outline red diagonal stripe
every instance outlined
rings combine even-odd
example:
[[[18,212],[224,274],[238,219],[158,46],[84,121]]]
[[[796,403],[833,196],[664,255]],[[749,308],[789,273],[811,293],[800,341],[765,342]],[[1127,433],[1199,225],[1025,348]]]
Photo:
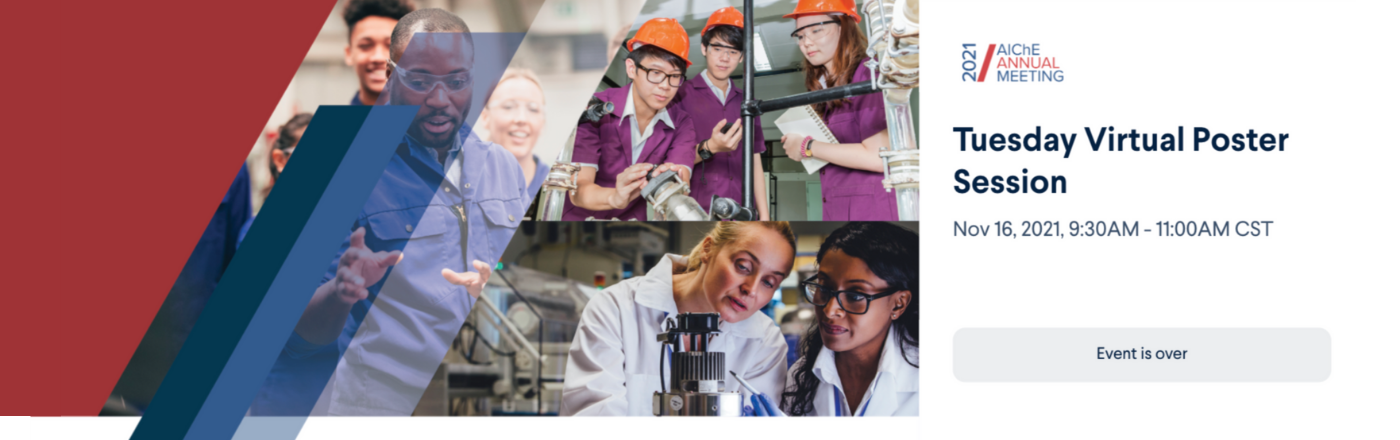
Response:
[[[7,77],[6,154],[0,173],[5,215],[0,223],[6,233],[4,319],[0,319],[0,334],[6,337],[0,365],[0,416],[97,415],[243,162],[334,7],[335,0],[207,2],[153,0],[136,3],[89,1],[74,5],[43,2],[6,2],[7,30],[26,39],[6,55],[23,66],[21,75]],[[0,438],[15,438],[2,430]]]
[[[981,71],[978,78],[978,82],[983,82],[986,76],[990,62],[990,61],[995,50],[996,44],[990,44],[983,62]]]

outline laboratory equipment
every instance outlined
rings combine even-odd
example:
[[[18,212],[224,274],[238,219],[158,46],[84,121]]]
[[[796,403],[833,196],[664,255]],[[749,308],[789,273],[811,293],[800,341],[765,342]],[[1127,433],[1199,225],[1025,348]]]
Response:
[[[919,200],[919,151],[915,137],[910,99],[913,89],[919,85],[919,33],[918,0],[867,0],[864,9],[867,21],[868,41],[867,55],[872,58],[866,63],[875,77],[875,86],[883,92],[889,138],[889,149],[880,152],[885,170],[884,188],[888,191],[895,190],[899,219],[905,221],[918,220]]]
[[[708,351],[710,340],[719,333],[720,316],[716,313],[682,313],[667,319],[666,324],[667,331],[657,335],[657,341],[663,343],[660,367],[664,370],[666,355],[670,355],[670,378],[669,391],[663,378],[661,390],[653,393],[653,413],[658,416],[740,416],[742,411],[742,394],[725,390],[725,353]]]
[[[591,287],[569,279],[517,266],[508,266],[495,272],[484,289],[442,365],[440,376],[433,379],[415,415],[542,415],[557,414],[562,396],[564,371],[569,347]]]

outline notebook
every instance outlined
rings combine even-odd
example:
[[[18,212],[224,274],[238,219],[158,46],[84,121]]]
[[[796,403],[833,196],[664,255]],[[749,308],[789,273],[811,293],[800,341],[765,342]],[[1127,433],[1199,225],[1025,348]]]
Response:
[[[776,126],[784,135],[793,134],[805,136],[811,136],[814,140],[833,144],[838,143],[824,122],[810,105],[805,105],[800,107],[791,108],[774,121]],[[802,159],[802,164],[809,174],[814,173],[829,163],[816,157]]]

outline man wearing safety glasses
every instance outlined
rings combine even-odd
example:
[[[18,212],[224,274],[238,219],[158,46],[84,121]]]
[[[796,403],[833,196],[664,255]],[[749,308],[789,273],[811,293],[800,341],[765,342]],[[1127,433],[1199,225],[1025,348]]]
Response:
[[[734,86],[729,78],[743,60],[744,43],[743,34],[743,14],[733,7],[724,7],[712,13],[701,33],[701,51],[705,57],[706,69],[685,83],[678,92],[677,99],[691,117],[698,137],[702,138],[695,147],[695,173],[690,182],[692,196],[702,208],[709,210],[712,197],[716,195],[742,202],[743,179],[753,179],[755,205],[760,220],[769,221],[767,194],[762,166],[754,166],[752,176],[743,176],[743,162],[742,141],[744,128],[741,113],[743,91]],[[760,120],[756,116],[752,125],[754,135],[753,164],[761,164],[760,155],[766,151]]]
[[[255,415],[288,415],[329,414],[409,416],[489,277],[491,269],[518,226],[529,201],[523,175],[513,156],[501,146],[479,140],[464,121],[471,107],[475,73],[494,70],[476,65],[474,39],[462,19],[439,8],[414,11],[401,19],[392,32],[388,79],[385,89],[387,104],[420,106],[418,111],[355,222],[348,237],[301,317],[250,412]]]
[[[697,141],[690,115],[678,106],[672,106],[673,99],[685,80],[685,70],[688,66],[689,39],[685,30],[674,19],[656,18],[645,22],[626,46],[630,53],[625,62],[631,85],[607,90],[594,94],[598,99],[613,103],[614,111],[595,124],[585,122],[578,126],[572,159],[583,166],[577,177],[578,190],[565,203],[563,220],[573,221],[595,219],[647,220],[646,204],[640,197],[641,190],[652,177],[669,170],[677,171],[683,181],[689,182]]]

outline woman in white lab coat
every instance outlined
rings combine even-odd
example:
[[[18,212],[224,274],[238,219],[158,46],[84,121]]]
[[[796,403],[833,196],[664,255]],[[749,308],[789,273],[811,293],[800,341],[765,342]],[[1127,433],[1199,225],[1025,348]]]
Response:
[[[917,416],[919,404],[918,335],[918,235],[911,231],[889,223],[848,223],[831,234],[821,246],[818,255],[819,273],[801,283],[803,296],[819,308],[812,327],[803,340],[798,361],[791,369],[781,401],[781,410],[791,415],[840,416]]]
[[[787,222],[717,222],[711,232],[685,257],[669,253],[644,276],[625,280],[596,294],[586,306],[569,352],[561,409],[561,415],[613,415],[652,416],[652,393],[660,391],[665,371],[660,364],[663,345],[656,341],[666,319],[679,313],[719,313],[721,318],[720,333],[710,341],[709,350],[725,352],[726,368],[735,372],[763,393],[780,393],[785,379],[787,346],[781,332],[769,317],[757,311],[769,302],[794,265],[795,237]],[[737,383],[727,384],[726,391],[741,391]]]

